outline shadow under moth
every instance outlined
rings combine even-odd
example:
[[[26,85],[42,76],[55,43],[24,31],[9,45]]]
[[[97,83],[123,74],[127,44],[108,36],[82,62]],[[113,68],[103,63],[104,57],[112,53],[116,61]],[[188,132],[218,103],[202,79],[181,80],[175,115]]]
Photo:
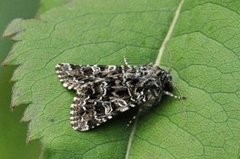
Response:
[[[158,66],[150,64],[146,65],[132,66],[128,64],[125,59],[125,64],[121,66],[111,65],[78,65],[66,63],[63,63],[56,65],[56,72],[59,79],[63,84],[64,87],[77,92],[70,109],[70,120],[72,128],[79,131],[86,131],[94,128],[100,125],[110,119],[133,108],[137,108],[141,111],[147,110],[160,101],[163,95],[167,95],[179,99],[183,97],[176,96],[171,93],[173,89],[172,78],[171,74]]]

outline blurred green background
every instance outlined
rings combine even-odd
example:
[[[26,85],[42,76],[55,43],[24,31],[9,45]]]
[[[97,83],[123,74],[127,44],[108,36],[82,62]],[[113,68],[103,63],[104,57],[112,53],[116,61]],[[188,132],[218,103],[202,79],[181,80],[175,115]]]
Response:
[[[13,67],[6,67],[0,66],[0,159],[34,159],[39,158],[40,152],[40,145],[38,141],[34,141],[30,144],[26,144],[27,127],[27,123],[20,123],[21,118],[24,112],[25,106],[21,106],[11,111],[10,107],[11,93],[11,88],[13,83],[10,83],[10,79],[12,75],[13,71]],[[8,23],[15,18],[23,18],[25,19],[34,17],[37,12],[39,5],[39,0],[0,0],[0,35],[1,33],[0,40],[0,64],[2,62],[9,52],[14,42],[7,38],[3,39],[2,35]]]

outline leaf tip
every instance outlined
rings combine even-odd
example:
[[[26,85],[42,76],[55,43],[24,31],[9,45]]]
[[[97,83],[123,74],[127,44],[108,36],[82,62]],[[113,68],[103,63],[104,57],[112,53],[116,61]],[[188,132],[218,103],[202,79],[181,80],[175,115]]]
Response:
[[[4,32],[3,35],[4,39],[6,37],[13,36],[18,33],[24,30],[23,29],[21,26],[21,22],[22,24],[23,19],[18,18],[16,19],[15,19],[9,23]]]
[[[9,63],[8,58],[6,57],[1,64],[1,66],[6,67]]]
[[[30,134],[29,129],[27,132],[26,142],[27,144],[31,143],[32,139],[31,135]]]

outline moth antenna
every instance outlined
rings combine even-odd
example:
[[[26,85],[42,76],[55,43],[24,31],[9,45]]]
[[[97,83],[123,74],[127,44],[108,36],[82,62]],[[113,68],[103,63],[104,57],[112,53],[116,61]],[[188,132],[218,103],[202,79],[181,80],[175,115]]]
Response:
[[[174,85],[174,89],[176,89],[177,93],[180,97],[180,100],[182,105],[181,109],[182,107],[182,111],[184,114],[184,119],[186,120],[188,118],[187,115],[186,108],[183,102],[184,99],[185,101],[186,97],[181,95],[181,93],[177,87],[175,86]]]
[[[125,56],[123,56],[124,60],[125,67],[126,65],[129,69],[130,68],[132,67],[129,65]]]
[[[154,63],[152,62],[149,63],[149,64],[146,65],[154,65]]]
[[[177,93],[180,98],[179,98],[183,106],[182,108],[183,108],[182,112],[184,112],[184,118],[187,119],[187,115],[185,106],[184,105],[183,100],[187,98],[183,96],[182,96],[179,90],[176,86],[173,85],[174,89],[176,89]],[[167,45],[166,48],[167,52],[169,52],[168,59],[169,68],[167,72],[170,73],[171,73],[173,67],[172,58],[172,53],[170,49],[169,50]]]

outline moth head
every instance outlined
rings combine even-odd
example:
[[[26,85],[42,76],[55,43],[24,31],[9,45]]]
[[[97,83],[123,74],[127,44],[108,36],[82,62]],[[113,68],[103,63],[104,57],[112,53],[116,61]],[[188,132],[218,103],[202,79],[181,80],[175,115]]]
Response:
[[[170,71],[166,71],[160,68],[159,69],[157,73],[157,74],[158,77],[156,77],[160,80],[163,85],[163,89],[166,91],[172,92],[170,91],[172,91],[174,87],[173,88],[172,76]]]
[[[164,90],[167,91],[172,92],[174,87],[173,84],[172,80],[172,76],[170,72],[166,72],[164,82],[163,80],[164,86]]]

